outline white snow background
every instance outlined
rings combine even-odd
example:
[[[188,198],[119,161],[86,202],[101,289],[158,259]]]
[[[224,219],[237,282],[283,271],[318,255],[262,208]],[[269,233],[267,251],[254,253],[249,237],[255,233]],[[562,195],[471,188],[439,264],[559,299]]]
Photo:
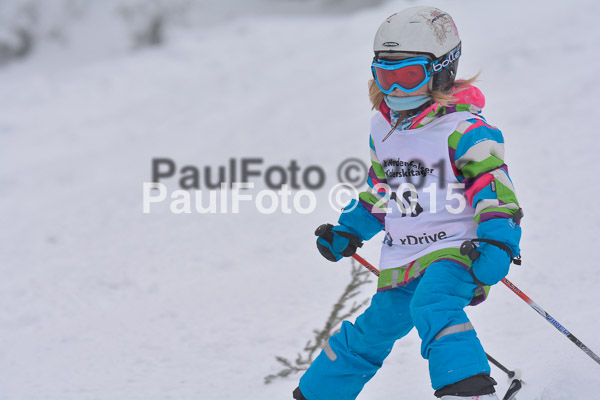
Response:
[[[508,278],[592,349],[600,353],[599,286],[599,135],[595,119],[600,87],[597,73],[600,5],[593,1],[535,1],[396,1],[345,12],[269,12],[268,1],[237,14],[215,4],[219,17],[173,28],[161,47],[135,50],[112,41],[121,28],[102,7],[68,28],[69,36],[60,43],[46,44],[24,61],[10,63],[0,69],[0,398],[19,400],[290,399],[298,374],[264,386],[262,378],[281,369],[273,356],[293,357],[322,325],[349,278],[350,261],[331,264],[317,253],[313,231],[320,223],[337,221],[337,213],[327,204],[327,190],[336,183],[336,166],[347,157],[358,157],[367,162],[370,108],[367,96],[372,39],[380,22],[392,13],[411,5],[430,4],[452,13],[464,42],[458,76],[469,77],[481,71],[479,86],[488,98],[484,116],[504,132],[508,165],[524,212],[522,246],[523,266],[513,266]],[[270,165],[321,165],[327,173],[326,186],[317,192],[317,210],[309,215],[276,213],[265,216],[246,203],[239,214],[171,214],[168,203],[153,205],[151,214],[142,214],[142,183],[150,181],[152,157],[171,157],[177,164],[216,168],[232,158],[263,157],[262,172]],[[600,367],[503,285],[498,285],[484,304],[467,310],[487,351],[509,367],[522,369],[526,383],[519,400],[596,399]],[[394,348],[381,370],[358,397],[362,400],[433,399],[426,362],[420,357],[418,336],[414,330]],[[359,252],[376,265],[380,244],[378,235]],[[508,386],[504,374],[492,366],[501,392]],[[177,178],[165,180],[170,190],[178,189]],[[362,292],[365,299],[375,291],[375,282]]]

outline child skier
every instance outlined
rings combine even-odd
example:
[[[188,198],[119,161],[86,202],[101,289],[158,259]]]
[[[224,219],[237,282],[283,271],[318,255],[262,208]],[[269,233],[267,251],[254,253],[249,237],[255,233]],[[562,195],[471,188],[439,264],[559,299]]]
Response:
[[[320,253],[331,262],[352,256],[359,245],[383,230],[387,231],[381,253],[378,289],[369,306],[354,324],[345,321],[301,379],[293,395],[297,400],[353,400],[381,366],[395,342],[416,327],[422,341],[421,354],[428,362],[434,395],[444,400],[463,399],[498,400],[486,355],[464,310],[464,306],[478,304],[487,296],[490,286],[500,281],[508,272],[511,260],[519,254],[521,212],[504,160],[503,137],[500,130],[487,123],[480,113],[485,101],[482,93],[468,81],[454,81],[462,46],[457,29],[450,15],[433,7],[413,7],[391,16],[382,23],[375,36],[370,99],[378,113],[372,118],[370,144],[372,163],[368,178],[369,188],[346,206],[336,226],[321,227],[317,245]],[[488,240],[477,248],[481,255],[474,261],[460,253],[459,248],[464,241],[473,238]]]

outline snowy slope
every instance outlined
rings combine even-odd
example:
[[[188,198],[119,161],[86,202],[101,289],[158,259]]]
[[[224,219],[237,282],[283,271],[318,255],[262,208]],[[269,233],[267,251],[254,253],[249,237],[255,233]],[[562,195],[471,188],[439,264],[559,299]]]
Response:
[[[344,15],[276,15],[239,17],[214,26],[177,30],[164,48],[76,60],[76,54],[46,52],[0,70],[0,206],[3,229],[0,234],[0,395],[4,399],[202,399],[209,400],[290,398],[298,376],[263,385],[263,377],[280,369],[273,356],[293,357],[323,322],[348,279],[349,262],[331,265],[317,253],[312,232],[317,225],[338,218],[327,202],[327,189],[317,191],[318,208],[313,214],[261,214],[249,205],[238,214],[172,215],[164,205],[142,214],[142,183],[150,180],[152,157],[168,157],[183,165],[218,168],[231,158],[262,157],[266,166],[297,161],[302,168],[320,164],[327,173],[326,189],[336,183],[336,166],[349,156],[368,160],[369,103],[366,92],[373,34],[381,20],[396,10],[422,2],[406,0]],[[598,309],[600,212],[597,206],[600,144],[592,120],[599,84],[596,76],[599,4],[585,0],[569,2],[511,1],[494,4],[471,1],[430,1],[453,14],[464,41],[459,75],[468,77],[482,70],[479,86],[487,96],[486,119],[503,130],[507,144],[507,161],[524,210],[523,267],[513,267],[509,278],[592,349],[600,352]],[[519,399],[557,400],[595,397],[600,368],[505,287],[496,287],[487,302],[468,311],[487,350],[508,366],[523,369],[527,383]],[[418,337],[414,331],[399,344],[359,399],[432,399],[426,361],[420,358]],[[379,253],[378,237],[360,252],[375,264]],[[501,372],[492,370],[502,389],[507,386]],[[176,179],[165,181],[171,190],[179,188]]]

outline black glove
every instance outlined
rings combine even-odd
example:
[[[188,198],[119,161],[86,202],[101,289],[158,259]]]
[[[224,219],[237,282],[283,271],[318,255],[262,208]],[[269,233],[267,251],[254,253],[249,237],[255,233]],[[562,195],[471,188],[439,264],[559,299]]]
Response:
[[[333,226],[332,224],[324,224],[319,226],[315,232],[315,235],[320,237],[316,241],[319,252],[328,260],[334,262],[338,261],[344,257],[349,257],[356,253],[357,247],[362,247],[362,243],[359,237],[352,229],[342,225]]]

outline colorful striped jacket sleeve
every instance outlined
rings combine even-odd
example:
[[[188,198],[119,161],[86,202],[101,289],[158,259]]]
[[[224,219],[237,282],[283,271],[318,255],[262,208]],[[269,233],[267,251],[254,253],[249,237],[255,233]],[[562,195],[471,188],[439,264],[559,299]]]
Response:
[[[475,222],[480,223],[493,218],[510,218],[520,209],[512,182],[508,174],[508,169],[504,161],[504,140],[500,130],[490,125],[486,121],[474,118],[462,122],[457,126],[456,131],[450,135],[448,141],[450,157],[453,171],[459,181],[465,184],[466,197],[471,206],[475,208]]]
[[[389,197],[389,191],[386,191],[385,187],[387,187],[386,175],[380,163],[376,153],[373,139],[370,136],[369,140],[370,144],[371,164],[368,175],[367,182],[368,186],[367,190],[360,193],[359,198],[360,203],[374,216],[384,225],[385,213]],[[376,187],[379,183],[380,185]]]

